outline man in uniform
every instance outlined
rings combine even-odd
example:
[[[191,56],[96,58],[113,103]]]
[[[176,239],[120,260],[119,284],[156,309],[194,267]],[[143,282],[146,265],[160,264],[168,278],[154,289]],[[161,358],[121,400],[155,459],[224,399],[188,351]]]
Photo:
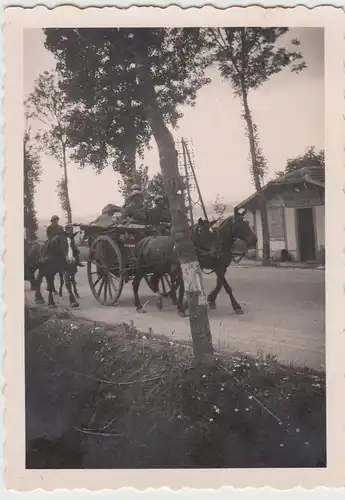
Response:
[[[150,221],[152,225],[158,228],[162,228],[162,226],[166,227],[171,224],[171,217],[167,201],[162,195],[157,195],[154,199],[155,206],[149,211],[150,217]]]
[[[51,217],[51,223],[47,228],[46,232],[47,238],[49,241],[53,239],[56,235],[64,233],[64,229],[63,228],[59,223],[59,218],[56,214]]]
[[[139,191],[137,192],[141,192],[141,189],[139,185],[135,184],[131,187],[131,191],[125,200],[123,207],[124,210],[129,204],[130,204],[132,200],[132,196],[134,192]]]
[[[132,189],[131,195],[127,199],[124,206],[123,213],[123,219],[129,219],[139,224],[146,224],[146,211],[144,205],[143,192],[139,189]],[[137,188],[136,184],[133,188]]]

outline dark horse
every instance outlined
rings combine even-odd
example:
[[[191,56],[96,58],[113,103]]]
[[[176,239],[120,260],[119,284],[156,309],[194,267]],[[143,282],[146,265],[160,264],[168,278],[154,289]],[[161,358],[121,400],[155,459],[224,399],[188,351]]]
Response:
[[[229,297],[234,311],[238,314],[243,314],[243,310],[241,306],[236,300],[233,294],[232,290],[225,277],[226,272],[233,259],[233,254],[232,249],[235,239],[239,239],[245,242],[249,248],[255,247],[257,242],[257,237],[254,230],[245,218],[246,210],[240,211],[235,209],[234,215],[227,218],[221,222],[217,230],[220,248],[220,254],[216,257],[206,253],[199,256],[200,265],[202,269],[208,269],[214,271],[217,278],[216,288],[208,295],[207,299],[210,309],[216,309],[216,299],[219,292],[223,286]]]
[[[55,274],[61,274],[63,278],[60,284],[60,290],[62,294],[63,279],[64,281],[69,295],[70,307],[78,307],[79,305],[72,290],[72,283],[73,281],[71,277],[74,273],[75,259],[73,252],[72,238],[74,238],[73,234],[64,232],[45,242],[35,242],[28,245],[26,249],[25,270],[25,280],[31,281],[31,289],[35,290],[35,300],[37,304],[43,304],[44,300],[41,291],[41,284],[44,277],[46,279],[49,296],[48,299],[48,306],[56,307],[53,296],[55,290],[54,281]],[[38,271],[37,278],[35,276],[35,271]]]
[[[173,240],[170,236],[149,236],[136,243],[135,252],[137,263],[135,274],[132,285],[133,289],[135,306],[137,311],[143,310],[139,297],[138,292],[141,280],[147,274],[152,274],[150,281],[150,285],[156,296],[156,304],[158,309],[162,309],[162,297],[159,291],[159,280],[162,275],[166,274],[170,275],[172,286],[171,296],[180,316],[185,316],[187,306],[184,302],[184,286],[181,269]],[[198,223],[191,228],[191,235],[193,244],[197,255],[206,253],[216,259],[216,255],[219,253],[218,240],[217,234],[211,229],[211,224],[206,221],[199,219]],[[176,290],[179,289],[178,300],[176,300]]]
[[[76,298],[80,298],[78,291],[75,277],[78,271],[77,261],[74,258],[72,262],[68,262],[68,269],[67,269],[73,291]],[[66,235],[69,239],[74,257],[77,255],[77,250],[75,244],[75,237],[80,231],[73,232],[73,226],[67,226],[65,232]],[[60,285],[58,294],[61,298],[63,296],[62,292],[64,284],[65,284],[64,279],[64,272],[59,272]],[[57,295],[57,292],[55,288],[55,284],[54,283],[53,293]]]

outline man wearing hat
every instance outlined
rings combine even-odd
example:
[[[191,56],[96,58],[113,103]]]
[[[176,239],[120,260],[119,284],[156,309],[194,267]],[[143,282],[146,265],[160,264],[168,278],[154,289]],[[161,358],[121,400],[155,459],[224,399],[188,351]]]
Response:
[[[129,194],[125,200],[123,208],[126,208],[128,204],[130,204],[132,200],[132,196],[134,192],[141,192],[141,189],[139,185],[136,184],[132,185],[132,186]]]
[[[46,231],[47,239],[50,240],[56,236],[56,235],[64,233],[64,229],[63,228],[59,223],[59,218],[57,215],[53,215],[50,220],[51,224],[48,226]]]
[[[130,195],[127,199],[124,206],[123,215],[123,219],[131,219],[139,224],[146,224],[146,211],[144,205],[143,193],[138,185],[134,185]]]
[[[167,200],[161,195],[156,195],[154,199],[155,206],[150,211],[150,220],[153,226],[159,227],[163,224],[171,224],[171,217],[169,209]]]

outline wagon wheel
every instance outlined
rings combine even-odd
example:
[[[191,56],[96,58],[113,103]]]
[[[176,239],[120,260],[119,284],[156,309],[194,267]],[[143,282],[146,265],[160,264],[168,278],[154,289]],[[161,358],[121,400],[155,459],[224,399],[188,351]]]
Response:
[[[93,295],[99,303],[108,306],[114,305],[120,297],[124,283],[123,259],[120,249],[115,241],[106,235],[100,235],[90,244],[89,257],[87,265],[87,270],[89,285]]]
[[[168,274],[166,273],[160,278],[159,283],[159,291],[163,297],[166,297],[170,295],[172,289],[172,285],[171,276]]]
[[[239,254],[236,254],[236,256],[233,256],[233,261],[235,264],[239,264],[244,257],[245,255],[244,251],[243,253]]]
[[[160,278],[159,283],[159,291],[163,297],[167,297],[170,295],[172,287],[171,277],[168,273],[164,273],[162,277]],[[151,285],[151,282],[150,277],[145,276],[145,279],[151,291],[154,291]]]

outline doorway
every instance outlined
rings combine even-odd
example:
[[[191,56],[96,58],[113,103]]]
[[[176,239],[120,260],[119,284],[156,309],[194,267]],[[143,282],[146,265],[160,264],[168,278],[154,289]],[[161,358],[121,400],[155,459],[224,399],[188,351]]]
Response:
[[[300,209],[296,209],[297,229],[297,233],[299,250],[299,258],[301,262],[316,261],[315,234],[313,208],[302,208]]]

